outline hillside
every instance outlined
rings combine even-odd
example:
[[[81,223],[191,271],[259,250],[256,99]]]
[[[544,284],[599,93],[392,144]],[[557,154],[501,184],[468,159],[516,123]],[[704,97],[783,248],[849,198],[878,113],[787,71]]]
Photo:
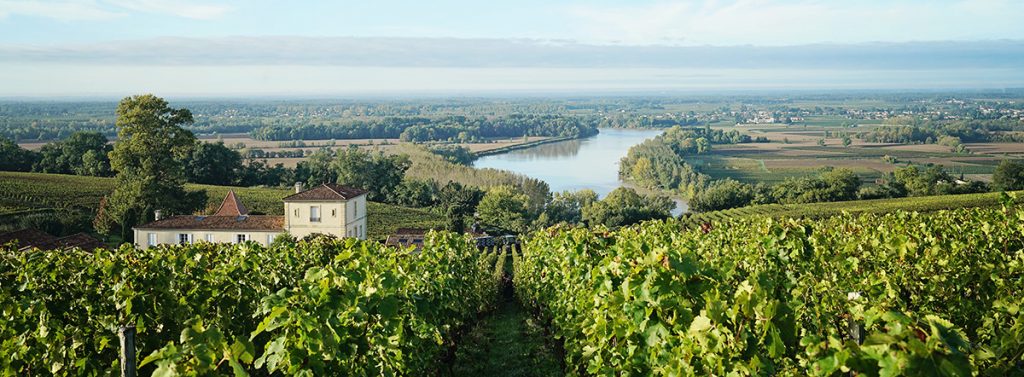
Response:
[[[76,209],[94,213],[101,197],[113,191],[115,180],[111,178],[34,173],[0,172],[0,229],[12,223],[17,216],[57,209]],[[423,228],[438,228],[444,226],[443,218],[426,210],[382,203],[368,202],[368,237],[372,239],[382,239],[395,230],[402,227]],[[290,194],[292,190],[276,188],[250,188],[187,184],[187,190],[205,190],[208,195],[207,209],[215,210],[229,190],[233,190],[252,212],[279,215],[283,214],[282,198]]]

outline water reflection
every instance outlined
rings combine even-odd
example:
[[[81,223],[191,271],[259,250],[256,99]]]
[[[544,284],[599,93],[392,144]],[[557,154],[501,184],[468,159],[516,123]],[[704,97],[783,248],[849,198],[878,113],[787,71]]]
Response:
[[[585,139],[546,144],[532,148],[513,151],[509,153],[482,157],[473,164],[479,168],[493,168],[511,171],[546,181],[550,186],[552,192],[569,190],[592,189],[603,197],[616,188],[627,184],[619,180],[618,173],[619,160],[626,155],[629,147],[660,134],[662,130],[641,130],[601,129],[598,135]],[[673,214],[677,215],[686,209],[685,201],[677,200],[677,207]]]

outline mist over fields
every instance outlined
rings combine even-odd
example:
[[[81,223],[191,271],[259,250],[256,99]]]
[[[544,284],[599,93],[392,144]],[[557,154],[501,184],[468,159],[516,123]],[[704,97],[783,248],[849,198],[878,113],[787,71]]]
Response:
[[[330,95],[416,93],[476,94],[500,91],[527,92],[642,92],[771,89],[888,89],[1012,88],[1024,86],[1024,41],[1017,40],[835,44],[814,44],[790,46],[699,46],[589,44],[563,40],[501,39],[346,37],[247,37],[193,38],[173,37],[93,43],[54,45],[1,44],[0,53],[0,96],[103,95],[151,90],[172,95]]]

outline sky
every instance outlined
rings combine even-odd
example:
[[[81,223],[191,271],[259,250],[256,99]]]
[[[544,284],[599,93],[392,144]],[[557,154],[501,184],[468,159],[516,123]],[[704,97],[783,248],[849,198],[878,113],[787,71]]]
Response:
[[[101,0],[0,0],[0,97],[119,96],[142,92],[179,96],[336,96],[431,93],[449,94],[555,92],[748,90],[753,89],[918,89],[1024,87],[1024,0],[896,0],[827,1],[819,0],[549,1],[441,1]]]

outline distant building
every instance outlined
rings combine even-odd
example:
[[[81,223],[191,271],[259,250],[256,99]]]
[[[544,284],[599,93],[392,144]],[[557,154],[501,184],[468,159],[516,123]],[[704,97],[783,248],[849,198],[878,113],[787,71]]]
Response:
[[[104,246],[101,241],[84,233],[78,233],[73,235],[62,237],[57,237],[35,229],[23,229],[0,234],[0,245],[4,245],[13,243],[17,249],[22,250],[36,249],[45,250],[76,248],[87,250],[93,250]]]
[[[301,184],[296,184],[296,193],[283,199],[285,216],[252,215],[231,190],[216,212],[211,216],[182,215],[163,218],[158,211],[155,221],[133,228],[136,245],[142,249],[161,244],[189,244],[199,242],[224,243],[238,243],[251,241],[268,246],[276,236],[286,232],[298,238],[317,233],[362,239],[366,238],[367,210],[366,191],[333,184],[326,184],[304,191]]]

